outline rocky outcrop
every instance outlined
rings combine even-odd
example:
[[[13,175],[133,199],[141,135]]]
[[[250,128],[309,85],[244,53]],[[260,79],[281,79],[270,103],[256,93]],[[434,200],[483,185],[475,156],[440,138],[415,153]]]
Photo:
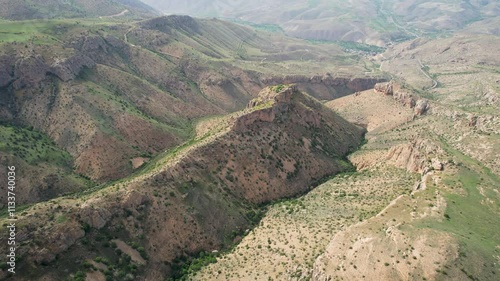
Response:
[[[85,68],[95,68],[95,62],[88,57],[82,54],[78,54],[61,61],[58,61],[52,65],[52,72],[60,79],[65,82],[75,79]]]
[[[241,131],[246,129],[252,124],[256,122],[272,122],[277,118],[282,117],[289,110],[289,106],[293,93],[299,91],[295,85],[284,87],[286,88],[282,90],[276,87],[267,88],[261,92],[260,91],[259,97],[250,101],[247,107],[251,109],[260,105],[273,104],[268,108],[260,109],[240,117],[234,122],[233,129],[236,131]],[[318,126],[319,124],[319,117],[317,114],[312,123]],[[305,116],[302,116],[306,119],[312,119]]]
[[[81,209],[79,213],[80,219],[83,223],[91,227],[98,229],[102,228],[109,220],[111,218],[111,214],[110,211],[104,208],[91,206],[86,206]]]
[[[145,204],[149,202],[149,198],[145,195],[139,192],[133,190],[129,190],[125,195],[121,204],[124,208],[135,209],[136,209],[140,206]]]
[[[500,118],[498,115],[482,114],[472,113],[461,110],[454,109],[450,109],[443,106],[434,106],[432,112],[434,114],[445,117],[451,121],[455,124],[455,126],[479,131],[488,134],[500,134]]]
[[[402,89],[400,85],[396,84],[392,81],[388,82],[375,84],[374,89],[375,93],[380,93],[391,96],[397,101],[407,107],[414,109],[415,115],[422,115],[426,113],[430,108],[430,104],[426,99],[422,99],[406,90]]]
[[[386,82],[384,83],[379,83],[375,84],[374,89],[377,92],[384,93],[382,94],[389,95],[393,95],[393,86],[392,82]]]
[[[427,139],[415,139],[409,143],[398,145],[390,149],[386,156],[386,160],[396,166],[405,169],[410,172],[419,173],[423,175],[432,170],[444,170],[444,163],[439,160],[439,159],[443,153],[442,149],[431,141]]]
[[[417,100],[415,105],[414,110],[415,114],[419,115],[423,115],[424,114],[429,110],[430,106],[427,100],[421,99],[419,100]]]
[[[403,90],[399,90],[393,94],[393,98],[405,106],[410,108],[414,108],[416,104],[416,100],[413,94]]]

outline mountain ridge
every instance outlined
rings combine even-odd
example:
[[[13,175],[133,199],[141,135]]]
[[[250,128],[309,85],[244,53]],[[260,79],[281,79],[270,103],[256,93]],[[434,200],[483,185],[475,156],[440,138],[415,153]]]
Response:
[[[44,19],[61,18],[107,17],[109,18],[127,16],[138,17],[140,18],[158,16],[159,14],[155,9],[138,0],[79,0],[73,1],[51,0],[47,0],[42,3],[32,2],[24,0],[20,1],[12,0],[1,0],[0,4],[3,8],[0,14],[0,18],[11,20]]]
[[[411,39],[422,37],[446,35],[468,27],[471,22],[484,27],[493,27],[488,21],[498,17],[500,7],[497,1],[442,1],[414,0],[405,2],[389,0],[366,1],[362,0],[350,1],[329,1],[325,0],[309,1],[285,1],[281,0],[263,1],[259,0],[249,1],[208,0],[200,1],[186,1],[182,2],[170,1],[145,0],[145,2],[168,14],[176,13],[207,17],[218,17],[266,25],[274,25],[282,29],[288,35],[302,38],[320,40],[334,40],[351,41],[380,46],[387,46]]]
[[[150,259],[146,267],[140,267],[146,279],[168,274],[176,276],[181,273],[176,268],[183,265],[175,257],[188,257],[200,251],[211,251],[231,244],[227,237],[232,231],[243,232],[254,219],[252,214],[259,204],[303,193],[323,178],[350,168],[342,158],[345,154],[360,144],[363,130],[347,122],[312,98],[299,92],[295,86],[280,86],[263,90],[259,99],[251,103],[247,109],[226,119],[227,124],[195,140],[189,145],[145,169],[143,174],[113,184],[93,193],[63,197],[39,205],[19,217],[19,237],[23,237],[23,255],[27,262],[24,268],[57,262],[49,272],[42,271],[47,279],[64,266],[65,262],[55,257],[63,255],[89,257],[103,255],[110,260],[117,258],[115,254],[105,253],[82,242],[98,235],[120,240],[129,245],[137,243],[143,247],[142,253]],[[49,221],[64,215],[65,221],[44,226],[38,225],[43,221]],[[45,218],[54,204],[58,206],[51,218]],[[262,149],[269,152],[269,156],[262,155]],[[35,277],[27,274],[26,280]],[[31,234],[30,229],[38,229]],[[167,239],[170,243],[162,243]]]

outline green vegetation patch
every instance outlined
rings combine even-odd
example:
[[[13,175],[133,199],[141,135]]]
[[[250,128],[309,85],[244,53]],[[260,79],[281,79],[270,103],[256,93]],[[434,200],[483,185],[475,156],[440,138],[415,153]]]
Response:
[[[348,51],[359,51],[369,53],[381,53],[385,51],[385,48],[373,45],[348,41],[336,41],[335,44],[339,45],[343,50]]]
[[[339,46],[342,50],[349,52],[357,51],[361,52],[370,53],[383,53],[385,50],[385,48],[374,45],[367,44],[354,42],[350,41],[332,41],[324,40],[308,39],[305,41],[307,41],[313,44],[335,44]]]
[[[202,267],[206,266],[212,263],[216,263],[217,259],[218,253],[208,253],[201,251],[196,257],[192,258],[187,256],[177,257],[171,264],[173,275],[171,278],[165,279],[169,281],[178,280],[189,280],[188,277],[189,274],[194,274],[202,269]]]
[[[279,33],[284,33],[284,31],[280,25],[276,24],[259,24],[247,21],[235,19],[223,19],[234,23],[249,26],[257,30]]]
[[[49,137],[44,134],[34,130],[32,127],[28,128],[24,128],[7,125],[0,125],[0,150],[12,154],[21,158],[29,164],[36,164],[42,162],[47,162],[61,166],[71,166],[72,160],[70,154],[58,148],[54,142]]]
[[[32,38],[36,34],[38,34],[40,29],[42,25],[41,24],[37,24],[33,22],[18,22],[4,21],[0,21],[0,43],[7,42],[23,42],[27,41]]]
[[[493,190],[500,182],[498,177],[478,162],[460,153],[444,143],[442,147],[459,159],[458,173],[443,178],[443,182],[451,189],[444,193],[447,203],[443,221],[429,220],[423,222],[418,226],[440,230],[453,234],[459,242],[460,247],[458,260],[454,266],[458,268],[472,280],[494,280],[499,268],[495,256],[500,256],[500,235],[500,227],[499,214],[500,206],[497,195]],[[463,192],[454,192],[458,189]]]
[[[78,18],[76,19],[25,20],[23,21],[16,21],[0,20],[0,43],[9,43],[18,42],[16,43],[29,42],[35,44],[54,44],[67,38],[64,36],[77,34],[84,31],[90,31],[92,34],[98,31],[103,32],[117,32],[112,30],[111,26],[121,22],[119,19],[105,18],[100,19],[98,18]]]

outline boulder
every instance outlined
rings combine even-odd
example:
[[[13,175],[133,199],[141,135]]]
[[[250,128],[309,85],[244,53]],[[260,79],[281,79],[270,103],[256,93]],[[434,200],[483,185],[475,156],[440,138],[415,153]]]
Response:
[[[415,106],[414,111],[416,115],[421,115],[425,114],[428,110],[429,108],[429,104],[427,100],[419,99],[421,100],[417,100]]]
[[[98,207],[92,207],[88,206],[90,207],[85,207],[82,209],[80,213],[80,217],[81,221],[85,223],[94,228],[99,229],[103,227],[108,221],[111,217],[111,213],[106,209]]]
[[[416,100],[415,99],[411,93],[404,91],[401,90],[394,92],[393,97],[395,100],[406,106],[410,108],[414,108],[416,104]]]
[[[442,171],[444,168],[444,164],[437,158],[433,158],[431,161],[431,165],[434,170],[438,171]]]
[[[387,82],[383,83],[379,83],[375,84],[374,89],[377,92],[382,93],[386,95],[393,95],[393,86],[392,82]]]

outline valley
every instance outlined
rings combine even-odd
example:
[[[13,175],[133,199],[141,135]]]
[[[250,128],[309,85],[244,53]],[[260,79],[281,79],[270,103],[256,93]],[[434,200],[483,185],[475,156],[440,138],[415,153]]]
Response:
[[[247,28],[216,20],[195,20],[189,17],[170,16],[141,22],[135,26],[107,20],[56,20],[35,24],[20,35],[12,33],[3,34],[0,38],[4,45],[0,59],[4,67],[1,72],[2,98],[0,114],[4,123],[33,128],[42,132],[72,156],[76,174],[98,183],[119,179],[135,171],[131,162],[148,160],[166,149],[171,149],[192,138],[195,123],[206,116],[226,114],[241,109],[266,85],[293,83],[320,99],[330,99],[368,88],[376,82],[386,80],[379,71],[373,70],[369,77],[362,75],[367,66],[359,56],[347,54],[336,45],[322,45],[310,46],[306,42],[281,36],[276,38],[266,33],[257,33]],[[21,23],[2,24],[6,30],[17,28]],[[72,190],[59,190],[58,195]],[[122,41],[126,33],[128,42]],[[45,95],[37,94],[40,89]],[[17,66],[11,70],[10,64]]]
[[[280,0],[264,1],[260,0],[250,1],[205,0],[201,1],[172,1],[144,0],[150,5],[167,14],[187,14],[202,17],[218,17],[250,23],[281,30],[288,35],[305,39],[350,41],[380,46],[390,46],[404,41],[421,37],[438,37],[451,34],[466,27],[471,23],[476,23],[477,27],[498,33],[494,23],[497,18],[499,9],[499,3],[493,0],[487,1],[440,1],[418,0],[405,1],[385,0],[367,1],[363,0],[347,1],[316,0],[312,1],[288,1]]]
[[[1,258],[0,280],[301,280],[496,280],[500,269],[500,169],[499,70],[498,3],[494,1],[287,1],[204,1],[192,2],[116,0],[92,0],[31,2],[0,0],[5,7],[0,14],[0,171],[16,166],[16,274],[9,273],[5,255]],[[6,245],[10,235],[7,191],[0,194],[0,242]],[[7,173],[1,173],[0,182],[8,182]],[[197,18],[177,13],[204,16],[210,18]]]

